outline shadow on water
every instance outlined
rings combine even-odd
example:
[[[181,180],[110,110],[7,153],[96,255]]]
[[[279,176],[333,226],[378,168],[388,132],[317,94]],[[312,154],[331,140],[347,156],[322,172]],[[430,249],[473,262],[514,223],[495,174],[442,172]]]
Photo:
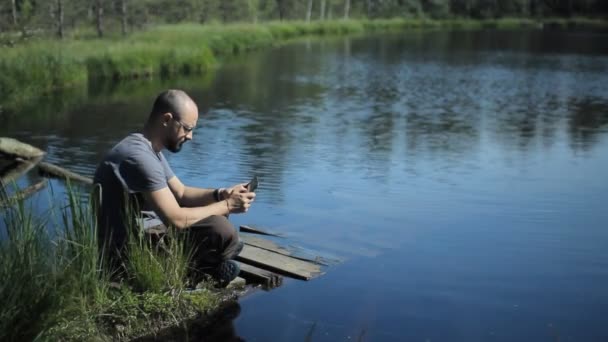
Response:
[[[245,340],[237,335],[234,325],[234,321],[240,314],[241,308],[238,302],[229,302],[217,313],[205,320],[193,320],[189,322],[184,322],[182,326],[167,329],[156,335],[139,338],[134,340],[134,342],[171,341],[198,341],[221,342],[236,342]]]

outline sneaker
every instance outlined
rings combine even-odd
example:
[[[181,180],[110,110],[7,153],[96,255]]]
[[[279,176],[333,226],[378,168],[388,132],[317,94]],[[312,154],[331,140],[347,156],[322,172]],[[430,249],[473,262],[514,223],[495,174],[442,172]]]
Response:
[[[237,247],[235,252],[232,258],[234,258],[240,254],[244,247],[244,243],[243,241],[239,239]]]
[[[225,287],[233,280],[239,275],[240,269],[239,265],[235,261],[231,260],[227,260],[220,263],[215,269],[213,273],[214,279],[218,282],[220,287]]]

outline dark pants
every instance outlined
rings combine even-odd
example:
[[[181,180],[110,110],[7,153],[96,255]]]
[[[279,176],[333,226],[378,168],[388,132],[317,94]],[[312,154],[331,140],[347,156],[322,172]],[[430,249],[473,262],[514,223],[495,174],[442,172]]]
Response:
[[[234,226],[230,223],[226,217],[214,215],[204,219],[198,222],[187,229],[180,232],[186,235],[189,246],[193,252],[193,266],[199,269],[213,268],[223,261],[235,258],[238,252],[239,239],[237,231]]]

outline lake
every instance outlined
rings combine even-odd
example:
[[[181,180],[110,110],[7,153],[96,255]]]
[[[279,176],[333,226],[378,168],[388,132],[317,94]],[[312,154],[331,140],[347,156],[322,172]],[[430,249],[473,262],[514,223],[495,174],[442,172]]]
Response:
[[[193,138],[178,155],[164,152],[178,177],[186,184],[212,188],[247,181],[255,174],[261,179],[256,201],[248,214],[231,216],[235,225],[248,224],[284,233],[290,242],[340,261],[312,282],[290,281],[270,292],[259,291],[244,299],[224,323],[204,332],[210,340],[289,341],[608,341],[608,209],[608,32],[541,30],[485,31],[447,31],[423,30],[391,35],[305,39],[277,47],[236,56],[205,76],[114,83],[94,82],[26,103],[21,109],[1,116],[0,136],[15,137],[47,150],[49,161],[90,176],[102,155],[126,134],[142,127],[157,93],[166,88],[183,88],[198,102],[201,116]],[[41,212],[50,206],[48,196],[42,194],[32,200]],[[62,182],[51,182],[53,193],[63,193]]]

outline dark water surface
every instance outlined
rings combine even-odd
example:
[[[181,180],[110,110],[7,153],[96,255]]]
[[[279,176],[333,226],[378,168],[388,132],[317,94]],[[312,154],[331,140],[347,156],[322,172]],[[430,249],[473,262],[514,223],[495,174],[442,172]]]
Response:
[[[166,87],[185,88],[200,105],[202,116],[193,138],[179,154],[166,154],[175,172],[187,184],[212,187],[245,181],[255,174],[261,178],[257,201],[248,215],[234,216],[234,223],[260,225],[286,234],[292,242],[345,261],[329,268],[325,276],[309,282],[291,281],[271,292],[259,292],[241,301],[238,317],[213,334],[215,340],[239,337],[251,341],[608,341],[608,294],[608,34],[584,32],[496,31],[470,32],[423,31],[398,35],[304,41],[242,56],[206,77],[136,82],[120,85],[93,84],[25,105],[20,112],[4,114],[0,132],[35,144],[49,151],[49,160],[90,176],[102,154],[127,133],[140,128],[158,91]],[[53,182],[54,189],[61,191],[61,183]]]

